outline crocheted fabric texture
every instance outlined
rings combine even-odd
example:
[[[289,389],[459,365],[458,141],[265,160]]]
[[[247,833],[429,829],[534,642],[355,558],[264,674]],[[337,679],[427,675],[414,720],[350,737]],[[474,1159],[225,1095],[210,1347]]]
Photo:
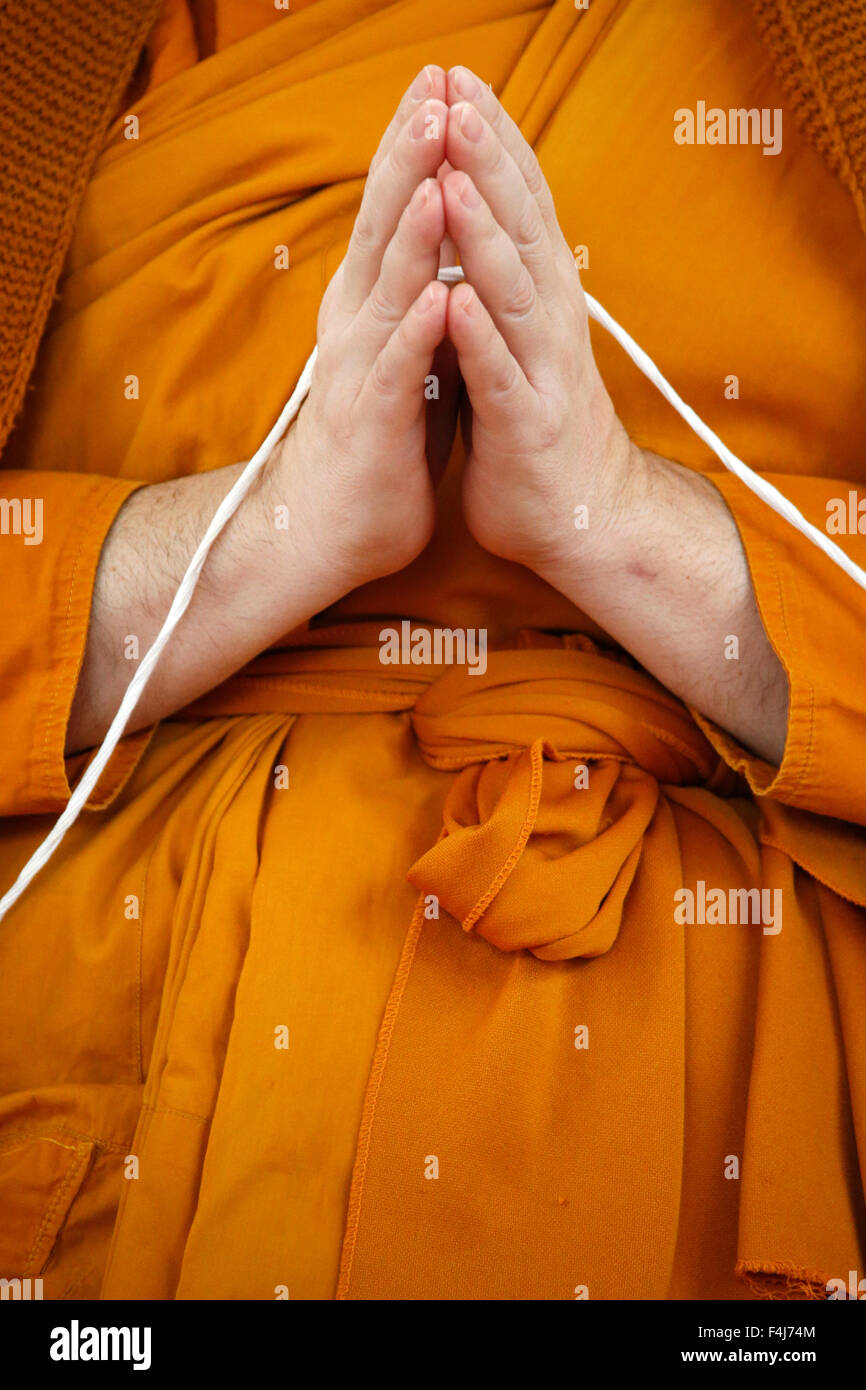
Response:
[[[803,131],[847,187],[853,197],[861,225],[866,233],[866,0],[752,0],[758,27]]]
[[[142,45],[161,0],[0,0],[0,450],[18,414],[53,298],[83,192],[106,129],[116,112]]]
[[[140,51],[163,0],[0,0],[0,451],[19,412],[58,281],[83,192],[106,128],[117,112]],[[866,229],[866,0],[753,0],[756,20],[802,128],[852,194],[865,233]]]

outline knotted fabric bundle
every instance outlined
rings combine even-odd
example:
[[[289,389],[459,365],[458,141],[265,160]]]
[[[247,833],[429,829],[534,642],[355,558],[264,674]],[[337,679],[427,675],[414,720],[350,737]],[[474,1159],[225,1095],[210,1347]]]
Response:
[[[581,648],[533,649],[494,655],[489,671],[479,680],[455,668],[442,675],[417,701],[411,718],[425,761],[438,768],[461,768],[445,801],[442,838],[409,870],[409,880],[425,895],[433,894],[466,931],[475,930],[503,951],[530,949],[538,958],[550,960],[600,955],[614,943],[620,924],[624,901],[639,862],[643,838],[657,807],[660,782],[735,788],[739,780],[723,766],[682,705],[645,674],[594,650],[588,639],[579,639]],[[536,909],[526,913],[527,885]]]

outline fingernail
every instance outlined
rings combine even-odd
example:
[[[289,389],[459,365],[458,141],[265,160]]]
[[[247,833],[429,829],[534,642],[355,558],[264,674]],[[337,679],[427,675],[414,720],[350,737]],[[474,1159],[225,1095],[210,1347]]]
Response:
[[[419,213],[426,205],[429,200],[430,194],[430,181],[425,179],[416,190],[411,200],[411,208],[414,213]]]
[[[471,142],[476,143],[481,141],[484,128],[482,120],[473,106],[465,105],[460,113],[459,128],[462,135]]]
[[[481,85],[471,72],[465,66],[457,66],[452,71],[452,75],[457,91],[466,98],[471,99],[477,98],[481,93]]]
[[[471,180],[468,175],[464,175],[464,179],[460,192],[460,198],[464,205],[471,208],[477,207],[480,202],[480,197]]]
[[[425,106],[415,114],[410,126],[410,132],[413,139],[418,140],[425,138],[431,139],[438,138],[438,132],[439,121],[435,113],[429,111]]]
[[[421,100],[431,92],[433,88],[433,82],[428,66],[425,66],[416,78],[410,90],[410,95],[416,100]]]
[[[417,310],[419,314],[425,314],[429,312],[435,304],[436,298],[436,294],[432,286],[429,285],[418,301]]]

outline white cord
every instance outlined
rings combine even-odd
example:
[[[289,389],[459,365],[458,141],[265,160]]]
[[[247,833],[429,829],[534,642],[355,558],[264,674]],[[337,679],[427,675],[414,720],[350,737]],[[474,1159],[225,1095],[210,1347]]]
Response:
[[[728,469],[769,506],[819,548],[866,591],[866,573],[828,535],[806,519],[794,504],[775,487],[741,461],[682,399],[643,350],[594,298],[584,293],[589,314],[613,336],[631,359],[656,387],[692,429],[713,451]]]
[[[47,862],[81,812],[112,755],[164,649],[187,608],[210,549],[244,499],[275,446],[297,414],[309,390],[316,354],[314,347],[291,396],[271,431],[218,507],[182,579],[162,627],[135,674],[99,749],[86,769],[54,827],[25,864],[14,883],[0,901],[0,922]],[[817,546],[862,588],[866,590],[866,574],[827,535],[811,524],[787,498],[735,456],[668,383],[651,359],[594,298],[585,294],[589,314],[616,339],[628,355],[701,439],[708,444],[724,465],[768,505]],[[441,268],[438,279],[453,285],[464,277],[459,266]]]
[[[220,503],[180,583],[168,613],[155,640],[142,660],[125,693],[121,703],[98,751],[87,767],[55,825],[24,866],[12,886],[0,900],[0,921],[52,856],[84,807],[113,753],[165,647],[188,607],[204,564],[213,544],[242,502],[282,436],[297,414],[309,390],[317,352],[314,348],[289,399],[279,417],[260,447],[247,463],[238,479]]]

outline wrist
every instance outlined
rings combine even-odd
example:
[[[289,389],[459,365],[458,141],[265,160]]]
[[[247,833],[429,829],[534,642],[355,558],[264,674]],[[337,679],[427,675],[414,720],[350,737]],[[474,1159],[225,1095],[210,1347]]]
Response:
[[[311,414],[305,421],[303,413],[275,458],[269,482],[268,506],[289,513],[288,531],[283,533],[285,549],[303,569],[310,587],[320,599],[315,611],[329,606],[347,593],[385,575],[398,572],[414,561],[430,540],[435,525],[435,502],[426,458],[406,458],[406,468],[394,467],[394,460],[372,454],[368,440],[354,439],[341,453]]]
[[[279,636],[326,608],[355,586],[334,552],[331,524],[311,483],[310,472],[301,466],[301,446],[296,423],[278,445],[264,468],[256,498],[256,553],[254,562],[259,581],[265,579],[263,598],[274,612]]]
[[[564,524],[558,528],[555,540],[540,549],[534,568],[545,581],[563,592],[579,589],[613,574],[623,566],[640,562],[636,552],[640,544],[642,520],[645,516],[650,481],[651,461],[644,451],[632,441],[615,415],[593,465],[581,469],[582,484],[570,483],[561,511]]]

